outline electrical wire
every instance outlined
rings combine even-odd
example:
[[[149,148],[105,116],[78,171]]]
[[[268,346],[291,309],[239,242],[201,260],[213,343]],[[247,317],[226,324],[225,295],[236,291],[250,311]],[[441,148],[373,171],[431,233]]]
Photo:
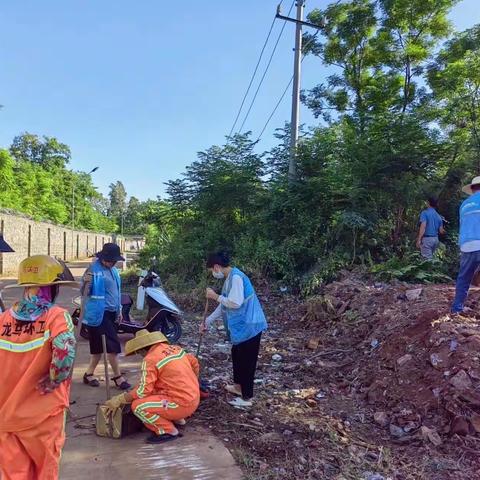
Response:
[[[267,119],[256,141],[258,142],[261,138],[266,129],[277,110],[284,98],[293,81],[293,74],[289,81],[280,98],[277,102],[273,110]],[[303,47],[305,49],[311,45],[315,40],[319,32],[317,31],[313,36]],[[305,53],[302,57],[301,62],[305,59],[306,55]]]
[[[266,76],[270,66],[279,43],[286,25],[287,21],[285,20],[283,24],[280,32],[278,36],[275,44],[268,61],[263,74],[258,85],[247,112],[238,131],[241,132],[246,122],[255,102],[261,87]],[[295,0],[293,0],[289,10],[287,16],[289,16],[295,4]]]
[[[271,35],[276,19],[275,15],[271,24],[266,38],[263,45],[258,59],[246,91],[241,102],[240,106],[229,134],[230,137],[234,130],[238,120],[240,116],[245,102],[251,87],[253,83],[265,50]],[[281,0],[279,7],[280,7],[284,0]]]

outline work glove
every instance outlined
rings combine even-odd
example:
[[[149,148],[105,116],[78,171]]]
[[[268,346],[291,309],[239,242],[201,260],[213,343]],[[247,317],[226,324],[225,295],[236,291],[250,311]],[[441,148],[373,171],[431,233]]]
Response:
[[[126,400],[125,395],[124,393],[118,395],[111,398],[110,400],[106,401],[105,405],[107,408],[107,413],[111,413],[115,410],[128,403]]]

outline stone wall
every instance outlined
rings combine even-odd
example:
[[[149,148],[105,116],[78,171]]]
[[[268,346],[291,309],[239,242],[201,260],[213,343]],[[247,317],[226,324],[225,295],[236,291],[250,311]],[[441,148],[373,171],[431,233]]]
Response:
[[[14,249],[15,253],[0,253],[0,274],[16,274],[19,262],[30,255],[45,254],[57,257],[67,261],[86,258],[101,250],[103,244],[112,241],[118,243],[123,252],[125,248],[125,238],[110,234],[76,230],[72,231],[69,227],[46,222],[39,222],[23,215],[0,209],[0,231],[9,245]]]

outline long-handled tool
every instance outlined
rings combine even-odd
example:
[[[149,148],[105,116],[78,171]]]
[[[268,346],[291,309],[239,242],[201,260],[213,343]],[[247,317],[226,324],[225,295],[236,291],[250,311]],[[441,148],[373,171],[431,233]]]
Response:
[[[200,398],[207,398],[209,397],[209,393],[207,390],[204,386],[202,381],[200,379]],[[202,325],[205,326],[206,320],[208,313],[209,304],[209,300],[207,297],[206,301],[203,315],[202,320]],[[202,329],[200,334],[196,355],[197,359],[198,359],[200,352],[204,335],[204,330]]]
[[[103,357],[104,361],[105,379],[106,385],[106,392],[107,400],[110,400],[111,397],[110,392],[110,381],[109,374],[107,357],[106,336],[102,335],[102,336]]]
[[[209,304],[209,300],[207,297],[206,301],[203,315],[202,320],[202,325],[205,326],[206,320],[208,313]],[[204,333],[203,329],[200,334],[197,350],[196,355],[197,359],[198,358],[200,352],[204,334]]]

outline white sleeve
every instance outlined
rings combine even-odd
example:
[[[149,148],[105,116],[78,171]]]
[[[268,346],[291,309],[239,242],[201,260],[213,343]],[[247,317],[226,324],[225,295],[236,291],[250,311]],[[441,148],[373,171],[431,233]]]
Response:
[[[234,275],[232,279],[232,285],[228,297],[220,296],[219,295],[218,302],[228,308],[239,309],[244,302],[244,289],[243,282],[242,278],[238,275]]]
[[[206,319],[206,328],[210,328],[214,322],[218,321],[222,316],[221,305],[219,304],[215,310]]]

